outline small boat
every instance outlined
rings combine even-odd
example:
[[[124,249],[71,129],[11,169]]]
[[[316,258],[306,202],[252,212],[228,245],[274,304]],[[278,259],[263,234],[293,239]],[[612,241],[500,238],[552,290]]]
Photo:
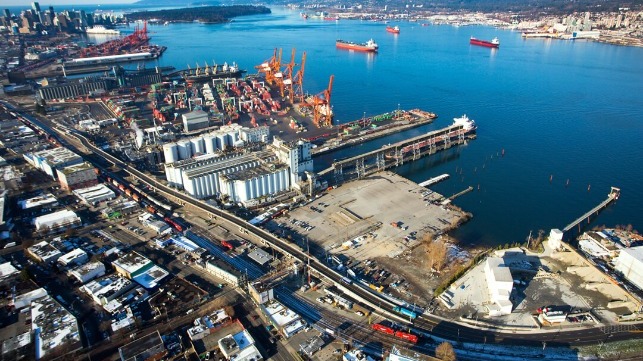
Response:
[[[340,20],[339,16],[334,16],[336,17],[324,17],[324,20],[327,21],[338,21]]]
[[[386,29],[387,32],[395,34],[399,34],[400,32],[400,30],[398,26],[390,27],[392,26],[387,26]]]

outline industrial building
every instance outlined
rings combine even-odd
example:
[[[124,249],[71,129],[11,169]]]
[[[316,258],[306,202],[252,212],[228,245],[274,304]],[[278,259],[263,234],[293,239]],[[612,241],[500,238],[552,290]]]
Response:
[[[513,279],[509,268],[505,266],[502,258],[494,257],[490,257],[486,259],[485,268],[485,274],[489,291],[491,302],[486,306],[489,311],[489,316],[497,316],[510,314],[512,310],[513,306],[510,300],[510,296],[513,289]]]
[[[215,154],[228,148],[242,145],[244,142],[249,143],[268,143],[270,135],[268,126],[264,126],[253,128],[247,128],[237,124],[223,125],[218,130],[192,138],[187,138],[174,143],[168,143],[163,145],[163,152],[166,164],[177,162],[177,161],[189,159],[195,156],[207,154]]]
[[[271,147],[281,163],[286,164],[289,168],[291,177],[290,182],[293,186],[304,180],[306,172],[313,172],[313,163],[311,151],[312,146],[309,141],[301,140],[294,142],[286,142],[277,137],[275,137]]]
[[[91,205],[96,205],[100,202],[114,199],[116,196],[115,192],[103,184],[99,184],[94,186],[75,190],[73,192],[78,198],[86,204]]]
[[[81,220],[76,214],[76,213],[70,210],[63,210],[56,212],[47,214],[33,219],[33,223],[35,226],[37,231],[58,231],[64,229],[77,227],[81,225]]]
[[[205,269],[210,273],[216,277],[219,278],[230,285],[234,287],[244,287],[247,282],[247,275],[233,267],[227,263],[217,258],[212,258],[205,262]]]
[[[621,250],[618,257],[614,260],[615,266],[615,270],[619,272],[630,282],[641,290],[643,290],[643,245],[638,247],[627,248]]]
[[[207,128],[210,126],[209,118],[207,113],[201,110],[195,110],[191,112],[182,115],[183,123],[185,132],[191,132]]]
[[[112,263],[117,273],[138,283],[148,289],[156,287],[162,279],[163,279],[170,274],[163,269],[157,266],[147,258],[135,252],[131,252],[118,259]]]
[[[82,347],[77,320],[73,315],[64,308],[50,295],[37,299],[31,301],[31,327],[34,332],[36,349],[35,359],[39,360],[53,352],[59,347],[66,346],[66,352],[71,352]]]
[[[26,253],[37,261],[40,262],[51,263],[55,262],[62,256],[61,252],[46,241],[42,241],[26,249]]]
[[[99,261],[94,261],[81,266],[69,272],[70,276],[75,278],[76,280],[82,284],[84,284],[96,278],[104,275],[106,270],[104,264]]]
[[[262,266],[264,266],[273,260],[273,257],[261,248],[255,248],[253,251],[248,254],[248,258],[252,259],[254,261],[258,264]]]
[[[41,99],[45,100],[64,99],[75,98],[81,96],[86,96],[98,92],[103,92],[108,91],[117,87],[116,81],[114,79],[104,78],[88,78],[75,81],[73,81],[62,84],[51,85],[42,87],[38,89],[38,93]]]
[[[81,249],[77,248],[68,253],[65,254],[58,258],[57,262],[63,267],[66,268],[82,265],[86,263],[89,259],[88,254]]]
[[[73,67],[95,65],[99,65],[113,63],[117,62],[140,61],[146,60],[154,58],[153,54],[149,52],[140,52],[142,53],[120,54],[116,55],[100,56],[81,58],[75,58],[67,61],[63,64],[67,67]]]
[[[226,358],[227,360],[242,361],[261,361],[263,358],[256,346],[254,340],[247,330],[244,330],[238,333],[226,336],[218,341],[219,349]]]
[[[71,190],[90,187],[98,184],[97,176],[93,167],[89,162],[84,162],[79,164],[70,166],[56,170],[58,178],[62,189],[70,191]]]
[[[245,203],[252,199],[256,199],[268,195],[279,193],[288,190],[290,187],[288,166],[282,165],[276,165],[272,164],[268,165],[263,164],[256,167],[237,172],[222,175],[220,179],[222,188],[222,193],[228,196],[229,201]]]
[[[61,147],[59,148],[54,148],[36,152],[24,154],[23,156],[27,162],[36,168],[41,170],[54,179],[56,179],[56,170],[65,168],[66,167],[83,163],[83,158],[66,148]]]

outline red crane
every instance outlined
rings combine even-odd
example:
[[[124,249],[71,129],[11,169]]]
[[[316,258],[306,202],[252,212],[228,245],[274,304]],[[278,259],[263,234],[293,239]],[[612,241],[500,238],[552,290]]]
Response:
[[[302,57],[301,65],[299,69],[294,78],[294,87],[293,91],[291,95],[291,100],[293,104],[296,102],[303,103],[305,95],[303,89],[303,82],[305,69],[306,57],[306,53],[304,50]]]
[[[331,100],[332,88],[334,79],[334,75],[331,75],[330,78],[328,88],[323,91],[312,97],[313,119],[315,125],[319,127],[326,127],[332,125],[333,115],[331,104]]]

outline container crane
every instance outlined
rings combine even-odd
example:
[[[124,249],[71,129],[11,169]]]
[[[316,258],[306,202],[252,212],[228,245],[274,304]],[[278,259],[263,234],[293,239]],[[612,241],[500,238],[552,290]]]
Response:
[[[264,73],[265,79],[268,84],[273,84],[275,79],[275,75],[280,71],[282,53],[282,49],[279,49],[279,53],[277,53],[277,48],[275,48],[272,57],[261,64],[255,67],[259,73]]]
[[[283,99],[285,94],[285,90],[288,90],[288,94],[291,99],[293,95],[293,91],[292,87],[293,83],[293,74],[295,63],[295,54],[296,50],[293,47],[291,55],[291,61],[287,64],[280,82],[279,81],[280,90],[280,94]]]
[[[304,101],[303,81],[304,77],[306,58],[306,53],[304,50],[302,57],[301,65],[299,69],[294,78],[294,88],[291,94],[291,100],[293,104],[296,102],[303,103]]]
[[[319,127],[324,127],[331,126],[332,124],[333,115],[332,108],[330,103],[331,99],[332,88],[334,79],[334,75],[331,75],[330,78],[328,88],[314,96],[308,100],[312,103],[313,113],[313,120],[315,125]]]

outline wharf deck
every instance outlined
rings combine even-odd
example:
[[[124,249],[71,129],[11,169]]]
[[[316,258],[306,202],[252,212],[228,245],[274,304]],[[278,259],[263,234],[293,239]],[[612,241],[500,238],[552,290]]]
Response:
[[[463,144],[466,140],[475,138],[475,134],[468,134],[462,125],[453,125],[448,127],[421,135],[416,137],[393,144],[353,157],[336,161],[328,168],[318,173],[321,176],[326,176],[334,173],[335,182],[340,183],[349,178],[353,177],[362,178],[370,174],[393,167],[402,165],[406,162],[419,159],[425,155],[432,154],[440,150],[447,149],[454,145]]]

